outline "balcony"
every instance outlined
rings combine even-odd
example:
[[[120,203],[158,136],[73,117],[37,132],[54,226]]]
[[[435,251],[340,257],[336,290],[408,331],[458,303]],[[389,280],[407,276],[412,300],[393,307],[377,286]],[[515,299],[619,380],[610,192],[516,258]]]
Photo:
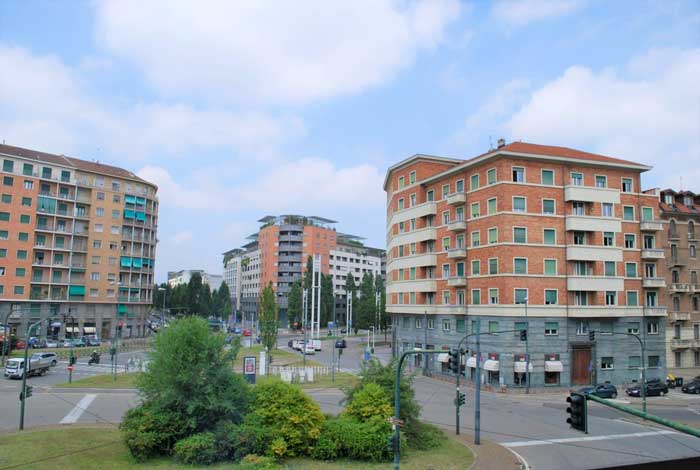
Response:
[[[640,230],[643,231],[659,231],[663,230],[663,223],[659,221],[641,221],[640,224]]]
[[[619,190],[610,188],[592,187],[576,185],[567,185],[564,189],[565,193],[564,195],[565,201],[578,201],[600,203],[607,203],[620,204],[620,194]]]
[[[405,269],[412,267],[433,266],[437,266],[437,255],[433,253],[426,253],[422,254],[414,255],[404,257],[394,258],[388,263],[387,270]]]
[[[679,283],[672,283],[669,287],[669,292],[672,293],[686,293],[690,292],[690,286],[689,284]]]
[[[462,192],[460,193],[453,193],[447,196],[446,201],[446,203],[450,205],[454,205],[465,204],[466,202],[466,194]]]
[[[448,223],[447,228],[449,231],[462,231],[466,230],[466,225],[467,225],[465,220],[459,220],[455,221],[452,221]]]
[[[453,287],[466,287],[467,283],[467,279],[466,276],[454,276],[456,277],[452,277],[448,278],[448,283],[447,281],[448,286]]]
[[[410,292],[435,292],[437,289],[437,281],[433,279],[420,279],[422,280],[399,281],[389,281],[387,287],[387,293]]]
[[[53,231],[53,224],[49,223],[45,223],[47,224],[37,224],[35,229],[37,230],[35,231],[42,231],[49,232]]]
[[[690,291],[694,293],[700,293],[700,284],[690,284]]]
[[[388,247],[389,250],[398,245],[407,245],[413,243],[418,243],[429,240],[437,240],[437,229],[432,227],[420,229],[414,231],[395,235],[389,240]]]
[[[572,291],[624,291],[624,278],[618,277],[592,276],[570,276],[567,280],[567,290]]]
[[[87,244],[81,243],[73,243],[72,246],[72,250],[78,252],[87,252]]]
[[[700,339],[680,338],[672,338],[671,341],[671,349],[683,349],[696,348],[700,348]]]
[[[641,254],[641,258],[644,259],[656,259],[656,260],[665,258],[664,250],[660,249],[642,249]]]
[[[667,307],[665,306],[644,306],[644,315],[647,316],[666,316],[667,314]]]
[[[390,219],[389,226],[403,221],[407,221],[413,218],[419,218],[428,215],[435,215],[437,212],[437,202],[427,202],[415,206],[394,212]]]
[[[566,218],[566,231],[587,231],[610,232],[621,232],[621,223],[620,219],[605,217],[578,215],[568,215]]]
[[[621,249],[617,247],[612,247],[588,245],[575,245],[567,247],[567,260],[600,261],[610,261],[621,262],[623,258]]]
[[[670,321],[674,322],[685,321],[689,321],[691,317],[690,313],[688,312],[669,312],[668,317]]]
[[[679,258],[680,257],[673,257],[668,260],[668,267],[682,267],[687,265],[687,261]]]
[[[450,259],[455,259],[466,258],[467,254],[467,249],[465,248],[454,248],[447,251],[447,257]]]
[[[644,277],[642,281],[642,286],[645,288],[662,288],[666,287],[666,283],[664,278],[648,277]]]

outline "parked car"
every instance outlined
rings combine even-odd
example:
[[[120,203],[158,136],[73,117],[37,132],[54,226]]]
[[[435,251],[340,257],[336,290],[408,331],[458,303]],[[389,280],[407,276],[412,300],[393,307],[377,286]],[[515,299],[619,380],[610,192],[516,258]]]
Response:
[[[251,330],[247,329],[245,329],[242,331],[242,335],[246,337],[248,337],[252,336],[252,334]]]
[[[59,347],[63,348],[67,348],[72,346],[72,340],[68,339],[64,339],[60,341],[59,342]]]
[[[345,339],[337,339],[335,343],[335,348],[343,349],[347,347],[347,344]]]
[[[30,347],[34,349],[43,349],[47,347],[46,342],[46,340],[37,338],[30,338]]]
[[[307,343],[304,347],[304,351],[306,355],[314,355],[316,351],[313,344],[310,342],[311,343]]]
[[[598,385],[584,387],[578,390],[579,393],[588,394],[597,396],[601,398],[616,398],[618,394],[616,387],[614,385],[607,383]]]
[[[81,339],[85,342],[87,346],[99,346],[101,345],[101,341],[97,335],[87,335],[89,336],[85,336]]]
[[[16,345],[15,343],[15,348],[19,350],[23,350],[24,349],[26,344],[24,340],[17,340]]]
[[[668,386],[664,383],[657,379],[656,380],[648,381],[646,385],[646,396],[659,396],[664,395],[668,393]],[[640,385],[636,385],[629,388],[625,391],[629,396],[636,397],[641,397],[641,389]]]
[[[234,334],[236,334],[240,335],[242,332],[242,331],[240,327],[236,327],[235,329],[234,327]]]
[[[43,352],[41,353],[36,353],[31,356],[34,357],[38,357],[43,362],[49,362],[52,367],[56,366],[58,361],[58,357],[56,353],[50,352]]]
[[[74,340],[73,341],[73,347],[84,347],[89,346],[83,338],[78,338]]]
[[[59,342],[55,340],[46,340],[46,347],[49,348],[56,348],[60,347],[59,344]]]
[[[694,380],[688,383],[687,383],[682,386],[681,390],[683,393],[694,394],[700,394],[700,380]]]
[[[299,351],[302,351],[305,343],[304,340],[294,339],[291,341],[291,345],[292,349]]]

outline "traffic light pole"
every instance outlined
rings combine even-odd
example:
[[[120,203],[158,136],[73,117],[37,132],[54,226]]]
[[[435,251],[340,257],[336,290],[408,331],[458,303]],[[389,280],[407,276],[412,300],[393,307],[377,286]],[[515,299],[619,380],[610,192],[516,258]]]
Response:
[[[23,370],[22,379],[22,385],[20,399],[20,406],[19,429],[21,432],[24,428],[25,402],[27,398],[26,381],[29,371],[28,350],[30,333],[35,327],[41,324],[43,320],[34,323],[28,327],[27,333],[27,337],[25,341]]]

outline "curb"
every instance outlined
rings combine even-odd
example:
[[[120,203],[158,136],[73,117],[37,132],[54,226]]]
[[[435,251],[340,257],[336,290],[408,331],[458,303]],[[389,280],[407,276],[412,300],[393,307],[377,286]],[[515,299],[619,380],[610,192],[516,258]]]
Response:
[[[127,394],[125,393],[137,394],[138,390],[134,388],[129,389],[121,388],[55,388],[47,387],[40,390],[39,389],[39,393],[99,393],[122,393]]]

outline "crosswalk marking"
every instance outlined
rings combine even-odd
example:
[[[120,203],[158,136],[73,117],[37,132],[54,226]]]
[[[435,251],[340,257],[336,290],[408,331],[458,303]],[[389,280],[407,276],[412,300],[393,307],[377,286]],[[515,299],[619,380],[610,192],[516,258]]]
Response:
[[[522,447],[559,444],[592,441],[610,440],[634,437],[645,437],[662,435],[679,434],[675,431],[662,430],[658,431],[642,432],[635,433],[592,436],[572,438],[565,438],[542,440],[537,440],[519,441],[502,443],[502,445],[508,448],[513,448]]]
[[[86,394],[64,418],[60,422],[60,424],[71,424],[75,423],[89,406],[93,402],[97,396],[97,394]]]

